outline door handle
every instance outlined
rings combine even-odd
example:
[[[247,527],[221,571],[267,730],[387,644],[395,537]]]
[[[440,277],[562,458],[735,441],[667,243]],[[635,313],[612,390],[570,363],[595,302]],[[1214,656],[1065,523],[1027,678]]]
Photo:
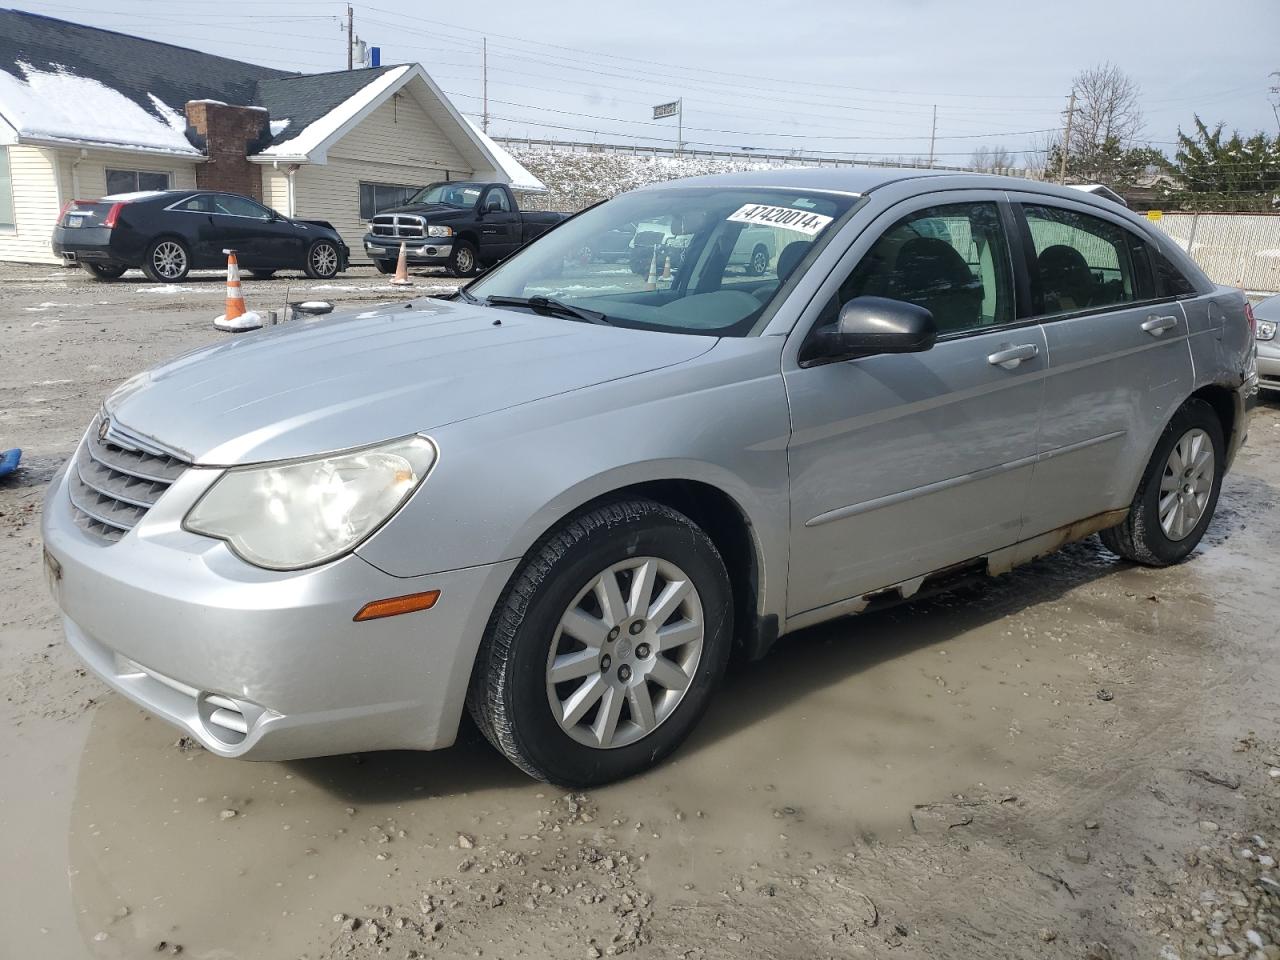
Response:
[[[1002,349],[988,356],[988,362],[993,365],[1000,366],[1005,369],[1015,369],[1022,361],[1035,358],[1039,352],[1038,346],[1034,344],[1023,344]]]
[[[1174,328],[1177,324],[1177,317],[1170,315],[1159,316],[1153,315],[1147,318],[1141,325],[1142,330],[1158,337],[1162,335],[1164,331]]]

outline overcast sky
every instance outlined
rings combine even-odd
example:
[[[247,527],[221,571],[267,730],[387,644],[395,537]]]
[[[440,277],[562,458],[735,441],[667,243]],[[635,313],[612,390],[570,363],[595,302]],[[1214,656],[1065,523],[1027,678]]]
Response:
[[[451,4],[380,0],[354,3],[356,36],[382,49],[382,63],[420,61],[465,114],[480,116],[481,37],[488,36],[490,132],[524,137],[645,143],[676,140],[675,119],[653,122],[651,105],[683,97],[686,145],[794,149],[867,157],[928,154],[932,109],[937,104],[937,161],[963,163],[982,144],[1022,151],[1032,147],[1039,131],[1060,126],[1073,76],[1080,70],[1111,59],[1132,75],[1141,88],[1146,138],[1169,153],[1179,125],[1189,130],[1193,114],[1246,131],[1278,132],[1268,89],[1280,64],[1280,0],[1166,0],[1162,3],[1103,0],[1046,3],[1042,0],[769,0],[654,0],[614,3],[561,0]],[[313,72],[345,68],[345,3],[328,0],[136,0],[41,2],[9,1],[16,7],[286,69]]]

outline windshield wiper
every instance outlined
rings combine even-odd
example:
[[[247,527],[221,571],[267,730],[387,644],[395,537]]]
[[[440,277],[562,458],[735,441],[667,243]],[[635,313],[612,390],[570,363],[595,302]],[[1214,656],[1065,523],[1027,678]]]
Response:
[[[494,295],[486,298],[486,303],[492,306],[507,306],[526,307],[542,315],[557,316],[589,323],[609,325],[610,321],[605,313],[574,306],[555,299],[543,296],[521,297]]]

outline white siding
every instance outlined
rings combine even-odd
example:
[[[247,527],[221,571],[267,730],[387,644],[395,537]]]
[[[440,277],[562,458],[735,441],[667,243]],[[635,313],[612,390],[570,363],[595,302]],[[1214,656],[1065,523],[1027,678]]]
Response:
[[[271,167],[264,167],[262,175],[262,188],[263,202],[280,214],[287,216],[292,215],[289,206],[289,196],[288,177],[284,170]]]
[[[171,186],[176,189],[195,187],[195,164],[189,161],[138,154],[89,150],[82,159],[79,150],[12,146],[9,150],[14,179],[15,231],[0,230],[0,261],[58,263],[51,248],[52,231],[62,204],[71,199],[92,199],[105,195],[106,169],[164,171],[170,174]]]
[[[353,262],[367,262],[361,242],[368,226],[359,216],[359,185],[361,181],[417,186],[445,179],[466,179],[474,171],[441,130],[409,95],[401,95],[381,105],[329,150],[327,164],[303,166],[295,176],[295,215],[301,218],[329,220],[338,230],[350,249]]]
[[[52,229],[61,205],[56,168],[56,159],[52,150],[16,145],[1,149],[8,149],[13,183],[13,197],[15,226],[12,230],[0,228],[0,260],[7,261],[53,263],[59,262],[52,252],[50,245]]]

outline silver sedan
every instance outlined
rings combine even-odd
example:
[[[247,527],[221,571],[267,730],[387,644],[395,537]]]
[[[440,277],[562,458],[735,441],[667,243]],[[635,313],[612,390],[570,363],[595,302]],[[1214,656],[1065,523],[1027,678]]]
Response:
[[[1217,287],[1165,236],[1112,203],[1037,182],[917,171],[777,170],[677,182],[624,195],[569,220],[457,294],[288,324],[193,352],[128,380],[109,396],[47,498],[43,524],[47,569],[71,646],[109,684],[225,757],[288,758],[359,750],[448,746],[467,708],[494,746],[532,776],[576,786],[629,776],[669,755],[695,726],[731,657],[761,658],[783,633],[938,590],[975,575],[996,574],[1096,531],[1119,557],[1160,566],[1191,555],[1211,519],[1224,473],[1244,438],[1257,379],[1246,307],[1239,291]],[[581,255],[591,238],[641,222],[662,222],[690,240],[678,264],[653,263],[644,275]],[[775,253],[758,273],[729,267],[739,237],[768,232]]]
[[[1280,326],[1280,295],[1273,295],[1254,305],[1258,374],[1261,387],[1275,391],[1280,389],[1280,341],[1277,337],[1277,331]]]

